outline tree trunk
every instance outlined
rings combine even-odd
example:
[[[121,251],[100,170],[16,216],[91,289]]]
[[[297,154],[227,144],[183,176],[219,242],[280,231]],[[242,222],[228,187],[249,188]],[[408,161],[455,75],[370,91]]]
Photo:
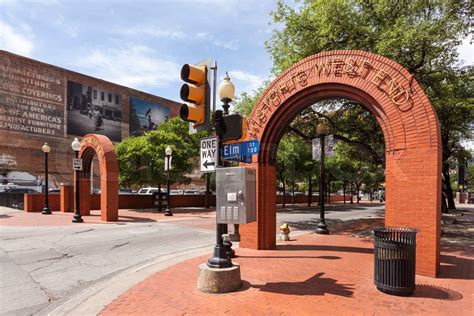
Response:
[[[292,193],[292,205],[296,204],[295,203],[294,197],[295,195],[295,188],[296,180],[295,182],[296,172],[296,164],[294,164],[293,176]]]
[[[286,182],[282,181],[283,185],[283,200],[282,207],[285,208],[286,206],[286,188],[285,183]]]
[[[308,207],[312,206],[311,205],[312,199],[312,175],[310,175],[308,183],[309,187],[308,188],[308,198],[307,203],[308,201]]]
[[[159,181],[158,184],[158,211],[161,212],[162,212],[162,202],[161,185],[161,181]]]
[[[444,178],[443,184],[442,186],[444,191],[446,195],[447,203],[447,208],[450,209],[456,209],[454,200],[454,196],[450,181],[449,168],[449,164],[447,163],[443,163],[443,170],[442,170]]]
[[[358,205],[360,201],[359,195],[360,187],[360,186],[361,185],[357,185],[356,188],[356,199]]]
[[[343,185],[343,200],[345,205],[346,203],[346,199],[345,194],[346,196],[346,187],[347,186]]]

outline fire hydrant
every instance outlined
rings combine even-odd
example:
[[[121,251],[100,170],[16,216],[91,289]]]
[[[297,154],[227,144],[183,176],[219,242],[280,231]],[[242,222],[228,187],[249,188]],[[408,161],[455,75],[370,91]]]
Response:
[[[280,236],[281,240],[285,241],[289,241],[290,239],[289,235],[290,231],[290,228],[288,224],[287,223],[283,223],[280,227],[281,234]]]

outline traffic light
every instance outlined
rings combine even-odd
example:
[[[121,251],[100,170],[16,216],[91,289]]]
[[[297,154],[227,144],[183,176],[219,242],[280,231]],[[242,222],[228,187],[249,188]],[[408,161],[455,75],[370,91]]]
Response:
[[[194,127],[198,130],[209,130],[210,100],[210,89],[207,75],[208,71],[206,65],[199,66],[188,64],[182,65],[181,74],[181,79],[187,83],[183,84],[180,91],[180,97],[185,101],[190,103],[182,105],[180,109],[180,116],[182,120],[194,123]]]

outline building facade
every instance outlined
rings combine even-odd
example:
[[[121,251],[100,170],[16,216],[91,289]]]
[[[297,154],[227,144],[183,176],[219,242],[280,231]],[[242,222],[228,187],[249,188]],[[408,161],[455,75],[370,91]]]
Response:
[[[89,132],[106,135],[115,143],[131,135],[138,135],[153,129],[166,120],[179,114],[180,103],[51,65],[0,50],[0,184],[4,185],[13,180],[18,183],[18,175],[23,174],[30,185],[42,185],[44,173],[44,155],[40,148],[46,141],[50,146],[49,162],[50,187],[72,182],[72,157],[71,142],[76,137],[80,138]]]

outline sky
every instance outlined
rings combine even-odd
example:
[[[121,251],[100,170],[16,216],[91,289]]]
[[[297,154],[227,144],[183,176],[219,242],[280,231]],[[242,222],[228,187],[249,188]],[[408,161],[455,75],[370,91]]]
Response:
[[[227,70],[235,86],[237,95],[244,91],[250,93],[265,80],[271,78],[272,61],[264,46],[264,42],[269,39],[273,28],[269,14],[275,7],[275,2],[271,0],[113,0],[0,0],[0,48],[15,53],[68,69],[174,100],[179,101],[179,89],[183,82],[179,78],[181,66],[186,63],[196,63],[209,59],[216,60],[218,65],[218,84]],[[467,39],[459,49],[461,59],[470,64],[474,62],[473,48]]]
[[[196,63],[209,59],[216,60],[218,67],[218,84],[227,70],[238,94],[243,91],[252,92],[271,74],[271,60],[264,47],[264,41],[270,37],[272,28],[269,24],[271,20],[269,13],[275,6],[274,1],[226,0],[176,0],[135,1],[116,0],[78,1],[40,0],[28,1],[0,0],[0,48],[5,50],[88,75],[141,90],[173,100],[179,101],[179,90],[183,82],[179,78],[181,66],[186,63]]]

